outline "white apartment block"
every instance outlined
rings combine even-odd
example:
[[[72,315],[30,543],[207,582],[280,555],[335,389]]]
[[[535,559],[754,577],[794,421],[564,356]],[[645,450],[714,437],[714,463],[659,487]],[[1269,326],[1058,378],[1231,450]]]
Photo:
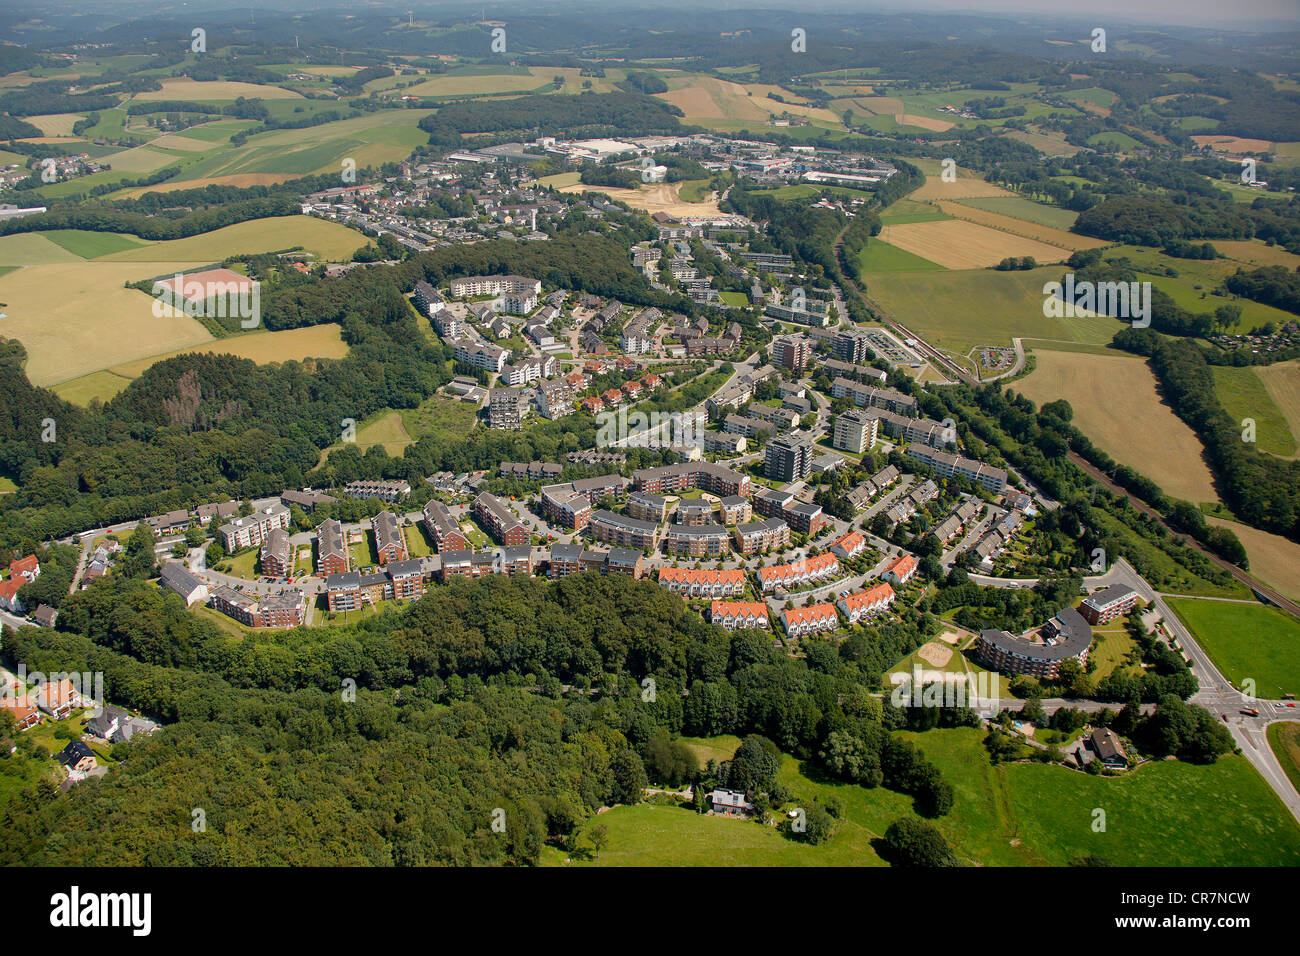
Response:
[[[260,545],[273,529],[287,529],[290,522],[290,511],[285,505],[274,503],[263,509],[248,516],[237,518],[219,528],[218,532],[221,537],[223,546],[228,553],[256,545]]]

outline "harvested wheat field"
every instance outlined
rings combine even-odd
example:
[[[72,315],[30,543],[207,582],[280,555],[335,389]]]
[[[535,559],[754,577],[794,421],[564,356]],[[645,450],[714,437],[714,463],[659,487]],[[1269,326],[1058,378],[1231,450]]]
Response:
[[[134,94],[137,101],[183,100],[196,102],[234,100],[240,97],[268,99],[303,99],[299,93],[281,87],[232,81],[196,81],[185,76],[161,79],[161,89]]]
[[[28,352],[27,375],[34,385],[50,385],[153,354],[207,342],[213,338],[198,320],[180,315],[159,317],[153,314],[154,298],[123,285],[160,273],[181,272],[204,265],[211,260],[150,263],[146,269],[138,263],[79,260],[75,262],[27,266],[0,277],[0,301],[4,301],[7,316],[0,324],[0,333],[20,340]]]
[[[1221,134],[1203,134],[1190,136],[1199,146],[1209,146],[1215,151],[1235,153],[1243,153],[1247,152],[1260,153],[1272,151],[1274,144],[1270,141],[1259,139],[1238,137]]]
[[[895,121],[900,125],[908,125],[942,133],[952,128],[957,124],[946,120],[901,112],[894,116]]]
[[[976,177],[965,170],[958,168],[957,179],[951,182],[944,182],[939,172],[933,173],[927,172],[926,182],[907,197],[916,200],[936,200],[1014,196],[1014,193]]]
[[[679,195],[680,183],[660,183],[629,189],[610,187],[594,187],[579,183],[558,188],[561,193],[599,192],[614,200],[621,201],[632,207],[644,210],[650,213],[662,212],[679,217],[703,217],[720,215],[716,193],[712,193],[705,201],[697,203],[683,201]]]
[[[994,266],[1007,257],[1033,256],[1040,264],[1064,261],[1071,254],[1070,250],[994,229],[962,219],[885,225],[878,236],[882,241],[950,269],[973,269]]]
[[[68,137],[73,136],[73,125],[83,118],[80,114],[70,113],[57,114],[37,115],[26,117],[25,120],[38,128],[45,136],[58,137]]]
[[[1081,235],[951,201],[941,201],[936,204],[944,213],[958,219],[964,220],[1073,251],[1102,247],[1110,244],[1105,241]]]
[[[137,198],[147,193],[156,192],[160,193],[178,190],[201,188],[208,185],[223,185],[241,187],[260,185],[273,185],[294,178],[296,174],[286,173],[250,173],[193,179],[170,180],[164,183],[148,187],[126,190],[113,194],[111,198],[118,199]]]
[[[1195,433],[1165,404],[1157,392],[1155,377],[1143,358],[1042,350],[1035,350],[1036,370],[1013,387],[1039,405],[1059,398],[1069,401],[1074,413],[1073,423],[1112,458],[1133,468],[1158,484],[1165,493],[1196,503],[1218,501],[1210,470],[1203,460],[1203,449]]]
[[[710,120],[733,120],[766,122],[772,112],[787,112],[838,125],[838,117],[828,109],[777,102],[767,98],[766,92],[777,88],[769,85],[744,85],[703,75],[689,75],[684,77],[668,79],[670,91],[655,96],[682,109],[687,123]]]
[[[1268,246],[1265,242],[1257,240],[1214,240],[1213,245],[1224,255],[1232,259],[1258,266],[1281,265],[1292,272],[1300,268],[1300,257],[1278,246]]]
[[[1267,393],[1284,417],[1288,429],[1293,436],[1300,436],[1300,359],[1264,366],[1258,366],[1253,369],[1261,380]]]
[[[867,112],[876,115],[898,116],[904,112],[905,108],[901,100],[893,97],[879,96],[871,96],[854,99],[854,104]]]
[[[1276,589],[1284,596],[1300,602],[1300,545],[1286,538],[1242,524],[1207,515],[1207,523],[1228,529],[1235,533],[1247,551],[1251,574]]]

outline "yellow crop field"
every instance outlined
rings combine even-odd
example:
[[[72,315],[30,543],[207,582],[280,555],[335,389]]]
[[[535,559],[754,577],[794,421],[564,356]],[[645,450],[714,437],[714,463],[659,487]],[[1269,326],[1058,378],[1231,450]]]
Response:
[[[1110,244],[1105,241],[1042,225],[950,201],[941,201],[937,204],[943,212],[953,217],[1073,251],[1102,247]]]
[[[1238,153],[1247,152],[1262,153],[1271,151],[1274,143],[1265,140],[1232,136],[1221,134],[1202,134],[1190,136],[1199,146],[1209,146],[1215,151]]]
[[[134,98],[141,101],[172,100],[205,101],[234,100],[240,97],[270,99],[302,99],[301,94],[281,87],[230,81],[196,81],[187,77],[162,78],[160,90],[137,93]]]
[[[1067,399],[1074,412],[1073,423],[1113,459],[1130,466],[1157,483],[1168,494],[1197,503],[1218,501],[1210,470],[1203,460],[1203,449],[1197,436],[1160,398],[1153,373],[1142,358],[1037,349],[1035,371],[1012,386],[1039,405],[1057,399]]]
[[[166,192],[184,189],[200,188],[209,185],[225,185],[241,187],[256,185],[272,185],[295,177],[290,173],[250,173],[192,179],[177,179],[153,186],[119,191],[112,194],[111,198],[115,199],[136,198],[150,192]]]
[[[73,136],[73,125],[83,117],[79,114],[66,113],[29,116],[25,120],[38,128],[47,136]]]
[[[1288,429],[1293,436],[1300,436],[1300,359],[1270,365],[1255,367],[1254,371],[1261,380],[1267,393],[1284,417]]]
[[[150,356],[62,383],[53,388],[56,393],[67,400],[83,406],[96,398],[105,402],[120,392],[134,379],[155,363],[178,354],[210,352],[233,355],[262,364],[312,358],[341,359],[349,350],[336,323],[272,332],[259,331],[211,341],[203,344]]]
[[[687,123],[714,121],[766,122],[770,114],[786,112],[807,117],[811,120],[838,126],[839,118],[828,109],[779,102],[768,98],[766,93],[776,88],[766,85],[744,85],[711,77],[687,74],[669,79],[670,91],[656,96],[682,109]]]
[[[157,264],[179,259],[207,263],[219,261],[232,255],[273,252],[300,245],[320,259],[331,260],[349,258],[358,248],[370,242],[365,236],[340,224],[309,216],[288,216],[247,221],[188,238],[153,243],[147,246],[111,254],[103,258],[114,261]],[[141,279],[164,272],[149,265]]]
[[[67,262],[81,262],[82,258],[37,233],[19,233],[0,237],[0,266],[15,266],[38,265]],[[0,325],[0,334],[4,334],[2,330]]]
[[[126,283],[164,272],[183,271],[211,261],[152,263],[146,268],[136,263],[79,260],[23,267],[0,277],[0,299],[8,316],[0,322],[0,334],[20,340],[28,352],[27,375],[35,385],[50,385],[153,354],[206,342],[212,338],[200,322],[186,316],[158,317],[153,314],[154,299],[140,291],[124,288]]]
[[[147,146],[141,146],[111,154],[106,160],[114,172],[129,173],[146,173],[155,171],[178,161],[178,157],[173,156],[154,150]]]
[[[1286,538],[1235,522],[1207,515],[1207,523],[1228,529],[1235,533],[1247,551],[1251,574],[1275,588],[1287,598],[1300,601],[1300,545]]]
[[[1011,196],[1015,194],[992,183],[987,182],[970,171],[960,167],[956,168],[957,179],[950,182],[944,182],[939,164],[932,161],[928,164],[914,163],[923,169],[926,174],[926,180],[924,184],[909,194],[909,198],[920,200],[954,199]]]
[[[962,219],[884,225],[878,237],[883,241],[950,269],[972,269],[993,266],[1008,257],[1032,256],[1040,263],[1060,262],[1069,257],[1069,250],[1015,234],[1004,232]]]
[[[907,125],[940,132],[946,131],[956,126],[953,122],[941,119],[906,113],[897,113],[894,118],[899,125]]]
[[[1246,240],[1214,240],[1212,244],[1223,254],[1232,259],[1258,266],[1267,266],[1278,265],[1293,271],[1300,267],[1300,256],[1291,253],[1279,246],[1269,246],[1262,241]]]

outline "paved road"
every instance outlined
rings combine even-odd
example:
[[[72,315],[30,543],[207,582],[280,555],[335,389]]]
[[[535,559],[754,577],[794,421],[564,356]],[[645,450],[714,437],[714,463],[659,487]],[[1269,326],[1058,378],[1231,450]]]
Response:
[[[1171,536],[1203,555],[1215,565],[1231,574],[1237,580],[1267,600],[1296,617],[1300,617],[1300,605],[1288,599],[1245,571],[1210,551],[1192,537],[1169,526],[1161,515],[1140,499],[1132,495],[1075,452],[1069,452],[1068,457],[1078,467],[1117,497],[1125,498],[1140,512],[1156,521],[1168,531]]]

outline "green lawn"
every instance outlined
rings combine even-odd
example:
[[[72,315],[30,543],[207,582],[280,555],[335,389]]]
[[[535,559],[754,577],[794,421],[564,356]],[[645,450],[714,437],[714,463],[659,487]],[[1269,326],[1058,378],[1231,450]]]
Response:
[[[1293,786],[1300,790],[1300,722],[1287,721],[1270,724],[1267,729],[1267,738],[1274,753]]]
[[[1113,628],[1109,629],[1097,628],[1094,631],[1095,642],[1090,652],[1089,661],[1095,668],[1091,675],[1093,680],[1098,681],[1110,675],[1115,668],[1121,665],[1127,656],[1136,646],[1134,641],[1123,628]]]
[[[1194,635],[1219,670],[1239,689],[1247,678],[1255,680],[1255,696],[1271,699],[1279,698],[1286,693],[1300,693],[1300,622],[1283,611],[1261,604],[1170,598],[1167,603]]]
[[[945,220],[953,218],[940,210],[938,206],[922,201],[907,199],[900,199],[881,212],[880,217],[882,225],[888,225]]]
[[[965,863],[989,866],[1064,865],[1091,852],[1120,865],[1300,865],[1300,830],[1275,795],[1243,758],[1233,755],[1205,767],[1171,761],[1147,764],[1120,777],[1095,777],[1061,767],[1032,764],[992,765],[982,747],[983,729],[964,728],[905,734],[939,767],[956,792],[953,812],[935,822]],[[809,865],[882,865],[872,845],[895,818],[915,816],[910,797],[881,788],[870,790],[825,779],[816,768],[786,756],[779,776],[798,804],[835,797],[844,809],[831,841],[815,848],[792,842],[773,829],[754,822],[704,816],[673,805],[620,806],[589,820],[586,829],[598,822],[608,827],[610,837],[599,866]],[[702,759],[726,759],[740,742],[736,737],[684,740]],[[547,847],[542,858],[547,865],[566,865],[566,853]],[[1106,810],[1106,832],[1093,832],[1094,808]],[[585,855],[569,865],[597,865],[594,858]],[[1230,817],[1219,813],[1221,806],[1234,807]]]
[[[1252,367],[1211,366],[1216,392],[1227,413],[1238,423],[1248,418],[1255,421],[1257,449],[1266,453],[1287,457],[1295,455],[1297,447],[1295,439],[1289,429],[1284,415],[1267,392],[1261,379]]]
[[[434,552],[434,548],[422,523],[417,523],[404,527],[404,533],[409,554],[413,559],[427,556]]]
[[[870,239],[859,253],[857,259],[860,269],[865,273],[936,272],[946,271],[945,267],[895,246],[877,239]]]
[[[70,229],[44,231],[42,235],[72,253],[86,259],[94,259],[107,254],[144,246],[149,244],[133,237],[112,233]]]
[[[723,302],[736,307],[747,307],[749,303],[748,296],[743,292],[721,291],[718,296]]]
[[[1056,229],[1069,230],[1077,218],[1078,213],[1062,208],[1048,205],[1017,196],[969,198],[955,200],[960,204],[987,211],[1009,216]]]

